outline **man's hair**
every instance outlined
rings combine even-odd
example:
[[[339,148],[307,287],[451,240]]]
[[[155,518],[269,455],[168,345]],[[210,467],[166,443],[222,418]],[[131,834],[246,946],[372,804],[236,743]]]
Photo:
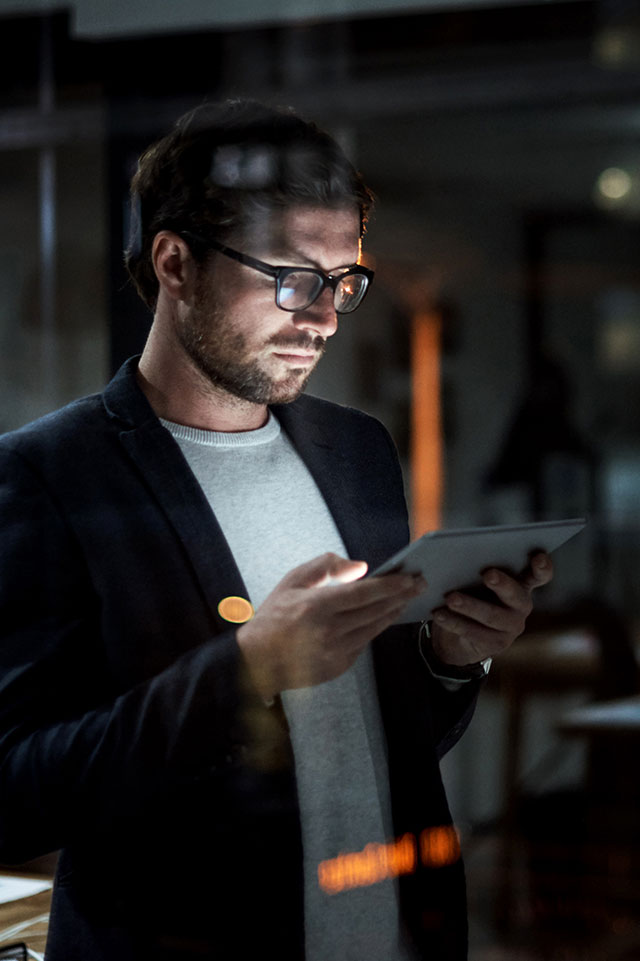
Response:
[[[160,230],[189,231],[223,242],[231,232],[251,225],[261,213],[295,205],[310,205],[337,208],[352,206],[359,210],[362,235],[373,200],[371,192],[335,140],[312,123],[302,119],[289,109],[270,107],[252,100],[231,100],[203,105],[182,116],[168,135],[148,148],[141,156],[131,184],[132,224],[129,246],[125,253],[125,264],[142,299],[153,309],[159,289],[151,258],[153,239]],[[202,260],[206,254],[193,248],[191,252]]]

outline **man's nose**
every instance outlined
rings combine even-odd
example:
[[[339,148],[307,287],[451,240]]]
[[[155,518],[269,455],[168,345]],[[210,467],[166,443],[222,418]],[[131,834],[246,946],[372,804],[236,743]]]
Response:
[[[334,304],[333,291],[327,288],[322,293],[319,298],[306,308],[293,314],[294,322],[298,328],[314,332],[325,338],[332,336],[338,329],[338,319]]]

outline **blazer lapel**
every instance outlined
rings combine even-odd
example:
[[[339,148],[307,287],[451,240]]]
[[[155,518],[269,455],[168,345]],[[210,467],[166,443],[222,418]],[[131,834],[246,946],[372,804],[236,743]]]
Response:
[[[207,500],[175,441],[159,421],[136,382],[137,358],[131,358],[104,391],[103,398],[108,413],[117,424],[120,442],[159,504],[178,535],[217,627],[228,628],[229,624],[218,614],[218,604],[226,596],[248,597],[248,592],[220,526]]]
[[[273,410],[314,478],[332,515],[351,558],[367,561],[371,570],[386,559],[386,554],[380,552],[380,545],[371,526],[367,505],[363,505],[357,484],[353,482],[353,473],[335,442],[329,425],[309,415],[303,397],[300,402],[275,406]]]

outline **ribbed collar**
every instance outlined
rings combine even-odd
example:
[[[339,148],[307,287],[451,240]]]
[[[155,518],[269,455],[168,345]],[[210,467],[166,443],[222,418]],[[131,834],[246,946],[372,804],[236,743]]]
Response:
[[[167,428],[175,439],[188,441],[202,446],[222,448],[245,448],[258,446],[275,440],[280,433],[281,428],[278,420],[269,412],[267,423],[262,427],[254,430],[241,432],[220,432],[194,428],[160,418],[160,423]]]

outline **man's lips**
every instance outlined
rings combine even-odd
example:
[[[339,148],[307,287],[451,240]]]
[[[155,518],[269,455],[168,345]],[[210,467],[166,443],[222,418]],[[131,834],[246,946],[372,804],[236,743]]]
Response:
[[[276,336],[271,340],[270,345],[272,356],[281,361],[293,367],[311,367],[315,365],[324,352],[326,344],[325,339],[320,336],[313,337],[307,336],[302,336],[298,339],[284,337],[280,338]]]
[[[318,353],[314,351],[305,351],[289,349],[285,348],[273,351],[274,356],[287,362],[299,366],[307,366],[313,364],[318,357]]]

